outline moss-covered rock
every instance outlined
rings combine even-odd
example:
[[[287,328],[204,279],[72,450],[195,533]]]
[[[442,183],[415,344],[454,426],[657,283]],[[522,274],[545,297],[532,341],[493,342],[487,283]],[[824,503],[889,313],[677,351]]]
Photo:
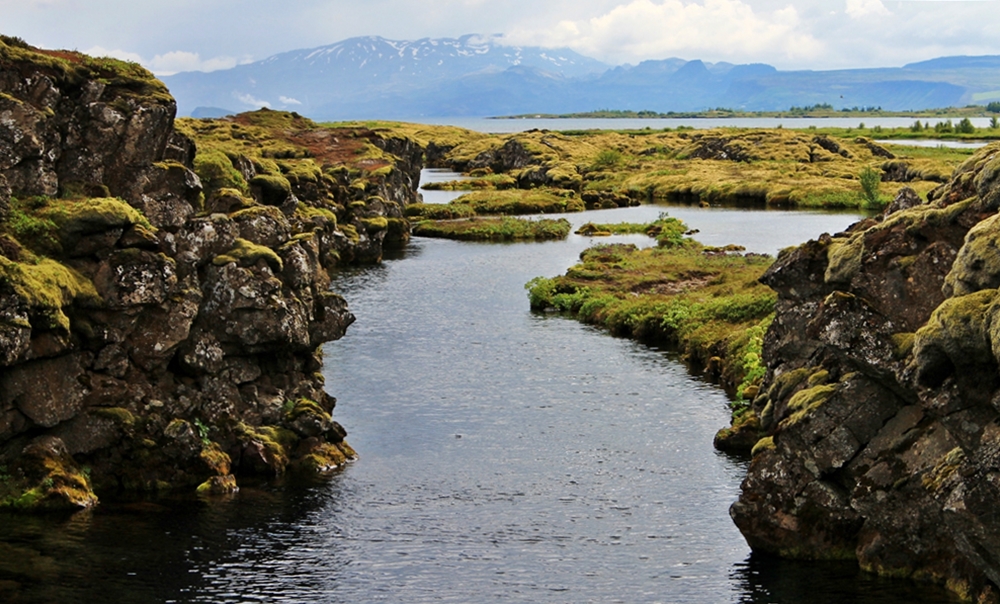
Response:
[[[929,386],[936,386],[957,370],[985,364],[990,365],[995,363],[990,335],[990,310],[997,295],[997,290],[991,289],[948,299],[935,310],[925,326],[916,332],[914,343],[914,363],[918,381]]]
[[[244,239],[237,239],[235,247],[213,259],[213,264],[217,266],[233,263],[246,267],[254,265],[260,260],[264,260],[273,272],[281,272],[283,268],[283,262],[275,251],[263,245],[258,245]]]
[[[70,456],[62,440],[53,436],[43,436],[35,439],[24,449],[14,474],[0,484],[0,510],[5,508],[22,511],[45,510],[75,510],[96,506],[97,498],[93,491],[88,477]]]
[[[963,296],[984,289],[992,289],[1000,287],[1000,215],[996,215],[980,222],[970,229],[951,269],[946,278],[944,287],[946,295]]]
[[[287,178],[281,175],[272,175],[268,174],[255,176],[250,182],[251,190],[260,203],[275,206],[280,206],[286,202],[290,196],[292,192],[291,184]]]
[[[200,152],[196,155],[194,162],[194,169],[203,184],[206,197],[211,197],[219,191],[225,189],[232,189],[244,194],[249,192],[248,184],[239,171],[235,169],[232,162],[226,154],[220,151],[209,150]]]

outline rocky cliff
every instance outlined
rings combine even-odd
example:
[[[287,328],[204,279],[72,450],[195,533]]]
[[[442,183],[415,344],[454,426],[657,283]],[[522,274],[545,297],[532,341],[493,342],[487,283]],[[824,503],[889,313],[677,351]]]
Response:
[[[942,582],[965,598],[998,602],[1000,579],[1000,521],[995,510],[1000,497],[1000,221],[1000,145],[993,144],[976,154],[924,202],[905,188],[882,216],[853,225],[848,231],[784,251],[761,280],[778,292],[776,318],[766,337],[763,351],[769,374],[753,405],[765,434],[756,446],[739,500],[730,513],[754,550],[805,559],[856,558],[862,567],[884,575]]]
[[[400,209],[415,198],[422,150],[411,141],[384,138],[364,129],[323,129],[296,115],[265,111],[228,120],[174,122],[176,106],[166,88],[140,66],[68,52],[40,51],[15,38],[0,37],[0,508],[58,508],[91,506],[103,492],[188,488],[220,493],[236,489],[236,476],[325,472],[353,457],[343,429],[330,417],[336,401],[323,390],[321,344],[341,337],[354,319],[343,298],[329,290],[329,269],[346,262],[378,261],[385,243],[405,241],[409,231]]]

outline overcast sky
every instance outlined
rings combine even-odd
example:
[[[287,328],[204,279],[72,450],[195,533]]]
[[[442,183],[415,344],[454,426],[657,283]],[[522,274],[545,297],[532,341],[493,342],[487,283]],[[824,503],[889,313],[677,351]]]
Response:
[[[135,60],[161,74],[190,70],[212,70],[261,59],[280,52],[326,45],[354,36],[377,35],[392,39],[413,40],[426,37],[457,37],[466,33],[503,34],[511,43],[564,47],[613,64],[674,57],[738,63],[765,62],[781,68],[821,69],[901,65],[938,56],[1000,54],[1000,0],[324,0],[0,0],[0,33],[21,37],[43,48],[65,48]]]

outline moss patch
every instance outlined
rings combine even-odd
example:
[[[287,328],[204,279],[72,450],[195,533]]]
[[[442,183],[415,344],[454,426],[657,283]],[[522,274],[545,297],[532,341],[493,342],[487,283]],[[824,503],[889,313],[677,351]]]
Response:
[[[236,263],[241,266],[251,266],[264,259],[274,272],[280,272],[283,268],[283,263],[278,254],[268,247],[256,244],[244,239],[238,238],[233,248],[224,254],[220,255],[213,259],[213,265],[222,266],[229,263]]]
[[[0,282],[12,288],[14,292],[31,310],[32,324],[22,326],[53,330],[60,329],[68,333],[70,326],[69,318],[64,312],[65,308],[75,303],[92,306],[99,306],[102,302],[92,282],[74,269],[50,259],[43,259],[34,264],[14,262],[0,256]]]

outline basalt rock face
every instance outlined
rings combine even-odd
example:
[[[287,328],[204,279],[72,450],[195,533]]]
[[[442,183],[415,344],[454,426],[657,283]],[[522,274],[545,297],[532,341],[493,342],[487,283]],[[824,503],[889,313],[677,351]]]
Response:
[[[387,149],[375,171],[350,180],[349,169],[326,163],[317,166],[328,178],[262,173],[246,155],[220,153],[221,163],[202,162],[197,141],[174,126],[175,102],[154,78],[138,66],[65,52],[41,52],[13,38],[0,38],[0,508],[90,507],[103,492],[197,487],[206,494],[232,491],[240,475],[324,472],[355,456],[331,414],[336,401],[323,390],[321,344],[341,337],[354,319],[343,298],[329,290],[329,269],[344,262],[378,260],[393,217],[400,216],[399,237],[407,233],[400,208],[414,199],[421,158],[413,143],[372,138]],[[238,188],[211,187],[195,170],[213,176],[216,167]],[[294,119],[268,114],[259,119]]]
[[[942,582],[965,597],[994,603],[1000,594],[1000,523],[994,509],[1000,498],[1000,314],[1000,224],[997,217],[1000,195],[1000,145],[991,145],[959,167],[951,181],[932,192],[927,203],[913,206],[914,194],[905,190],[884,216],[859,222],[847,231],[783,252],[761,280],[778,292],[777,316],[765,339],[764,356],[769,368],[767,379],[753,405],[764,432],[731,515],[754,550],[805,559],[856,558],[863,568],[887,575]]]

